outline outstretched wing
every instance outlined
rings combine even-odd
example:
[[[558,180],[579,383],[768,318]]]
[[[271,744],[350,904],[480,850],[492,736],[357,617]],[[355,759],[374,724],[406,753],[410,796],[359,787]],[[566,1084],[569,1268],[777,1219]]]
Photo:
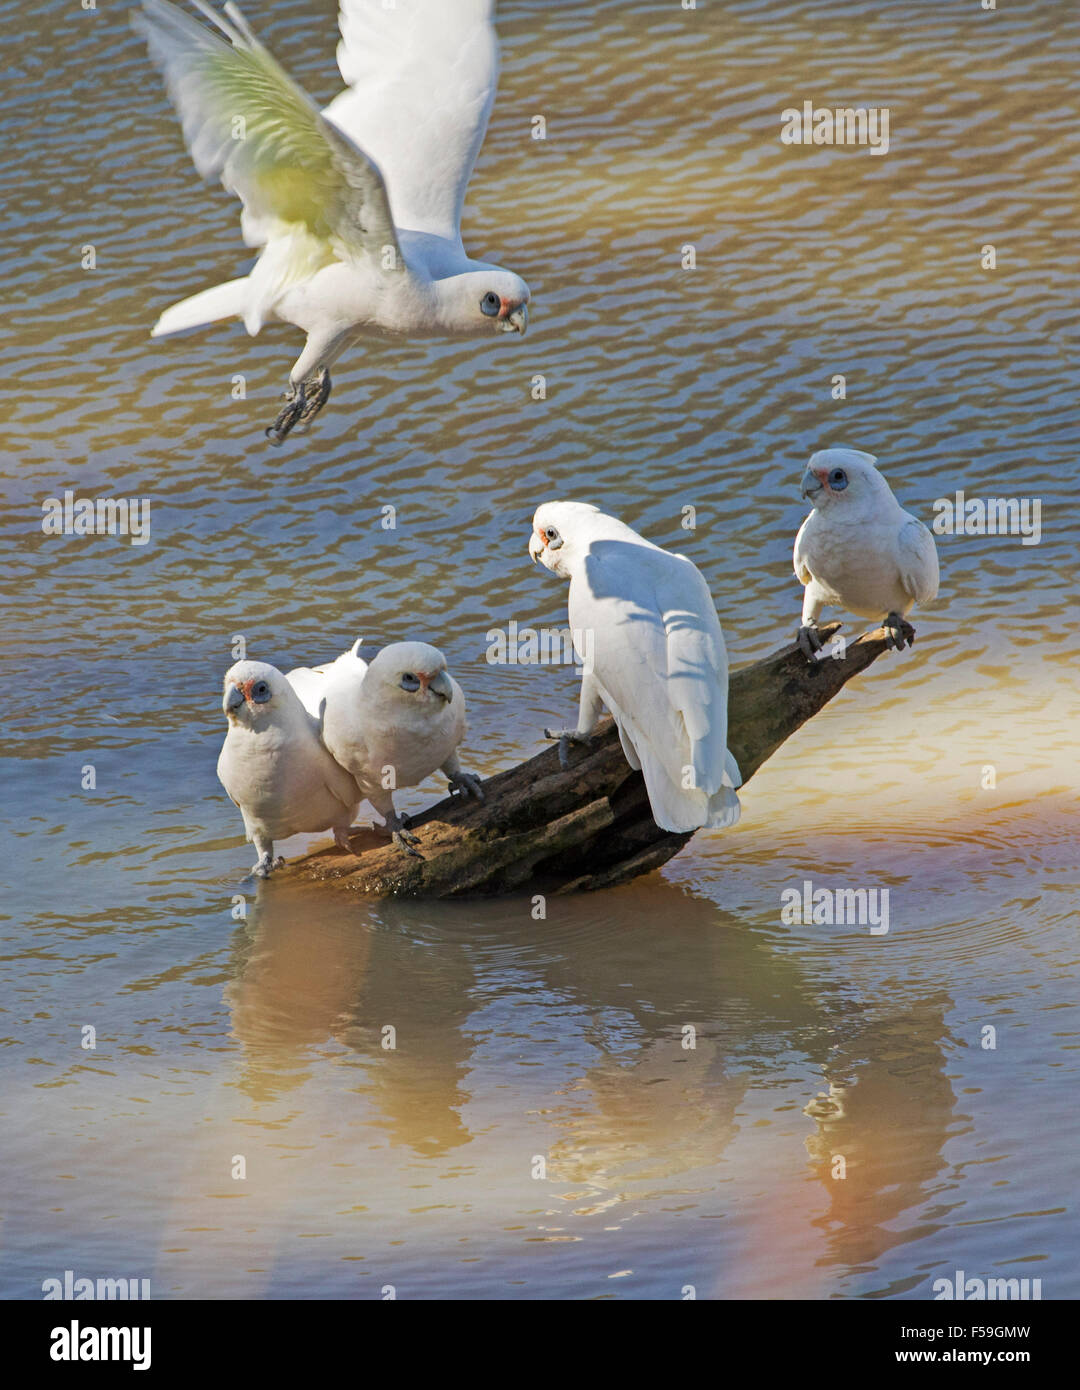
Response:
[[[484,137],[496,90],[498,71],[498,48],[493,21],[494,0],[370,0],[340,0],[338,63],[348,88],[327,107],[324,113],[377,163],[385,178],[397,227],[460,241],[460,224],[466,188]]]
[[[316,106],[258,41],[235,6],[227,3],[223,19],[202,0],[192,2],[217,27],[224,39],[166,0],[142,0],[143,12],[132,19],[165,79],[196,168],[204,178],[218,177],[244,204],[242,225],[245,242],[259,248],[277,236],[299,236],[307,260],[360,259],[397,244],[386,191],[379,171],[367,156],[321,116]],[[310,273],[318,264],[295,268]]]
[[[897,556],[902,586],[917,604],[922,605],[936,597],[939,585],[939,567],[935,543],[930,532],[923,523],[914,517],[909,517],[900,530],[897,545]]]

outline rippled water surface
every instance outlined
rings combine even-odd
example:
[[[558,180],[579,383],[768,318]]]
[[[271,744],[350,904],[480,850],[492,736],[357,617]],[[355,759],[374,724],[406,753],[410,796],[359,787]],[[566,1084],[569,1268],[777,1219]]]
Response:
[[[526,340],[365,344],[338,364],[333,400],[312,434],[275,451],[262,438],[300,343],[284,325],[249,340],[239,323],[152,343],[147,332],[162,307],[246,267],[233,200],[198,183],[161,86],[120,5],[0,1],[5,129],[2,638],[6,679],[0,920],[0,1292],[32,1298],[57,1274],[149,1277],[154,1297],[311,1296],[635,1297],[927,1297],[938,1276],[1041,1277],[1043,1298],[1077,1297],[1077,766],[1076,172],[1078,10],[1064,0],[1028,0],[985,14],[975,0],[592,2],[503,0],[501,91],[466,209],[466,244],[526,276],[534,295]],[[592,500],[698,562],[712,586],[735,664],[790,641],[802,598],[789,566],[805,456],[831,442],[871,449],[903,503],[929,521],[934,499],[954,493],[1041,498],[1043,538],[941,537],[942,596],[920,619],[915,651],[881,659],[770,760],[746,790],[737,830],[698,838],[660,873],[609,893],[554,900],[540,922],[524,898],[477,904],[370,903],[283,882],[253,886],[238,816],[216,782],[221,676],[237,633],[253,655],[287,668],[368,640],[422,637],[443,648],[469,699],[468,766],[489,774],[538,749],[543,725],[571,715],[572,672],[485,664],[488,628],[565,621],[565,589],[527,561],[527,517],[553,495]],[[333,0],[249,0],[244,10],[279,58],[322,101],[335,93]],[[780,110],[806,101],[891,108],[890,153],[782,146]],[[63,493],[151,499],[151,542],[42,535],[41,502]],[[780,893],[804,882],[890,888],[890,930],[782,924]]]

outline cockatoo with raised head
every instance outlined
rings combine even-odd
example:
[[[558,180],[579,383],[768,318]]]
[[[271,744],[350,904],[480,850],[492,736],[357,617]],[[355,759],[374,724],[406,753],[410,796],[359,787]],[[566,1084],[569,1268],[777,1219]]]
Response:
[[[823,645],[816,624],[824,606],[839,606],[860,617],[881,619],[890,645],[900,650],[914,642],[914,632],[904,620],[915,604],[923,604],[936,597],[939,585],[939,568],[934,539],[925,524],[900,506],[871,454],[848,448],[830,448],[813,453],[803,475],[800,494],[813,505],[797,536],[794,548],[794,572],[805,588],[799,645],[811,661]]]
[[[340,0],[338,63],[347,87],[322,113],[258,40],[233,3],[220,16],[203,0],[191,0],[221,36],[166,0],[142,0],[142,13],[132,18],[165,78],[195,165],[204,178],[216,177],[243,202],[243,240],[261,252],[250,274],[200,293],[165,310],[152,331],[154,337],[238,316],[253,336],[270,317],[288,322],[307,333],[306,345],[291,372],[284,407],[266,434],[279,444],[295,425],[307,426],[330,396],[330,366],[353,341],[370,330],[408,336],[475,335],[526,330],[529,289],[518,274],[465,255],[460,228],[465,190],[486,129],[497,85],[498,49],[490,0]]]
[[[408,854],[423,858],[414,847],[419,841],[394,809],[393,790],[418,784],[439,769],[448,777],[450,791],[483,801],[480,779],[462,770],[456,752],[466,733],[465,699],[461,687],[449,673],[442,653],[424,642],[390,643],[366,665],[357,655],[359,645],[323,668],[300,668],[287,676],[319,722],[323,741],[335,760],[353,776],[359,793],[386,822],[395,844]]]
[[[741,812],[736,790],[742,783],[737,763],[727,748],[728,665],[724,640],[713,600],[702,574],[688,558],[661,549],[618,520],[586,503],[558,502],[541,505],[534,514],[529,553],[557,575],[569,580],[569,621],[577,643],[592,633],[592,661],[583,667],[577,728],[544,733],[560,740],[560,758],[566,767],[570,743],[587,741],[605,705],[615,720],[627,762],[643,773],[653,816],[660,828],[676,832],[733,825]],[[588,652],[576,651],[585,664]]]
[[[223,709],[229,725],[217,765],[218,776],[230,798],[241,810],[247,839],[253,842],[259,857],[252,873],[263,878],[285,861],[273,857],[273,841],[296,834],[332,829],[338,845],[348,849],[348,831],[361,799],[352,776],[336,763],[320,740],[317,723],[307,711],[284,675],[271,664],[244,660],[231,667],[224,677]]]

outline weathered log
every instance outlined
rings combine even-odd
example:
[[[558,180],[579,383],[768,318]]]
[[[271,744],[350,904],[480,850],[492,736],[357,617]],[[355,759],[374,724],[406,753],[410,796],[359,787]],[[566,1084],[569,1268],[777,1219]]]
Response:
[[[643,778],[626,763],[613,722],[606,718],[588,745],[571,747],[568,768],[561,768],[556,745],[483,782],[484,803],[449,797],[411,818],[411,828],[419,834],[423,859],[409,857],[374,831],[360,830],[351,837],[349,853],[335,847],[319,850],[277,871],[366,894],[426,898],[497,895],[530,888],[551,894],[610,887],[661,866],[692,837],[661,830],[652,819]],[[746,782],[789,736],[824,706],[854,676],[865,669],[888,647],[885,633],[879,629],[848,643],[843,657],[826,656],[811,665],[795,644],[732,673],[729,685],[729,744]],[[819,629],[827,641],[839,630],[839,622]]]

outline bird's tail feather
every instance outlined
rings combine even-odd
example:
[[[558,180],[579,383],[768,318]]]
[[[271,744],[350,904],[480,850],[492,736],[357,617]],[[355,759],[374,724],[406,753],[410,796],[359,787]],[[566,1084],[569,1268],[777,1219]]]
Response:
[[[634,726],[621,710],[616,717],[621,743],[630,766],[642,770],[654,820],[659,827],[670,832],[685,833],[700,828],[724,828],[734,825],[740,818],[741,808],[736,789],[743,782],[737,763],[730,750],[724,749],[724,771],[714,792],[708,791],[699,785],[687,787],[683,783],[683,775],[688,769],[671,765],[671,749],[656,749]]]
[[[738,821],[741,809],[735,787],[724,784],[712,796],[699,787],[685,787],[668,766],[666,757],[639,743],[636,748],[645,781],[654,820],[663,829],[681,834],[700,828],[721,828],[733,825]]]
[[[244,317],[249,295],[248,277],[243,277],[213,287],[169,307],[161,314],[150,335],[154,337],[163,336],[194,327],[202,326],[225,318]]]

